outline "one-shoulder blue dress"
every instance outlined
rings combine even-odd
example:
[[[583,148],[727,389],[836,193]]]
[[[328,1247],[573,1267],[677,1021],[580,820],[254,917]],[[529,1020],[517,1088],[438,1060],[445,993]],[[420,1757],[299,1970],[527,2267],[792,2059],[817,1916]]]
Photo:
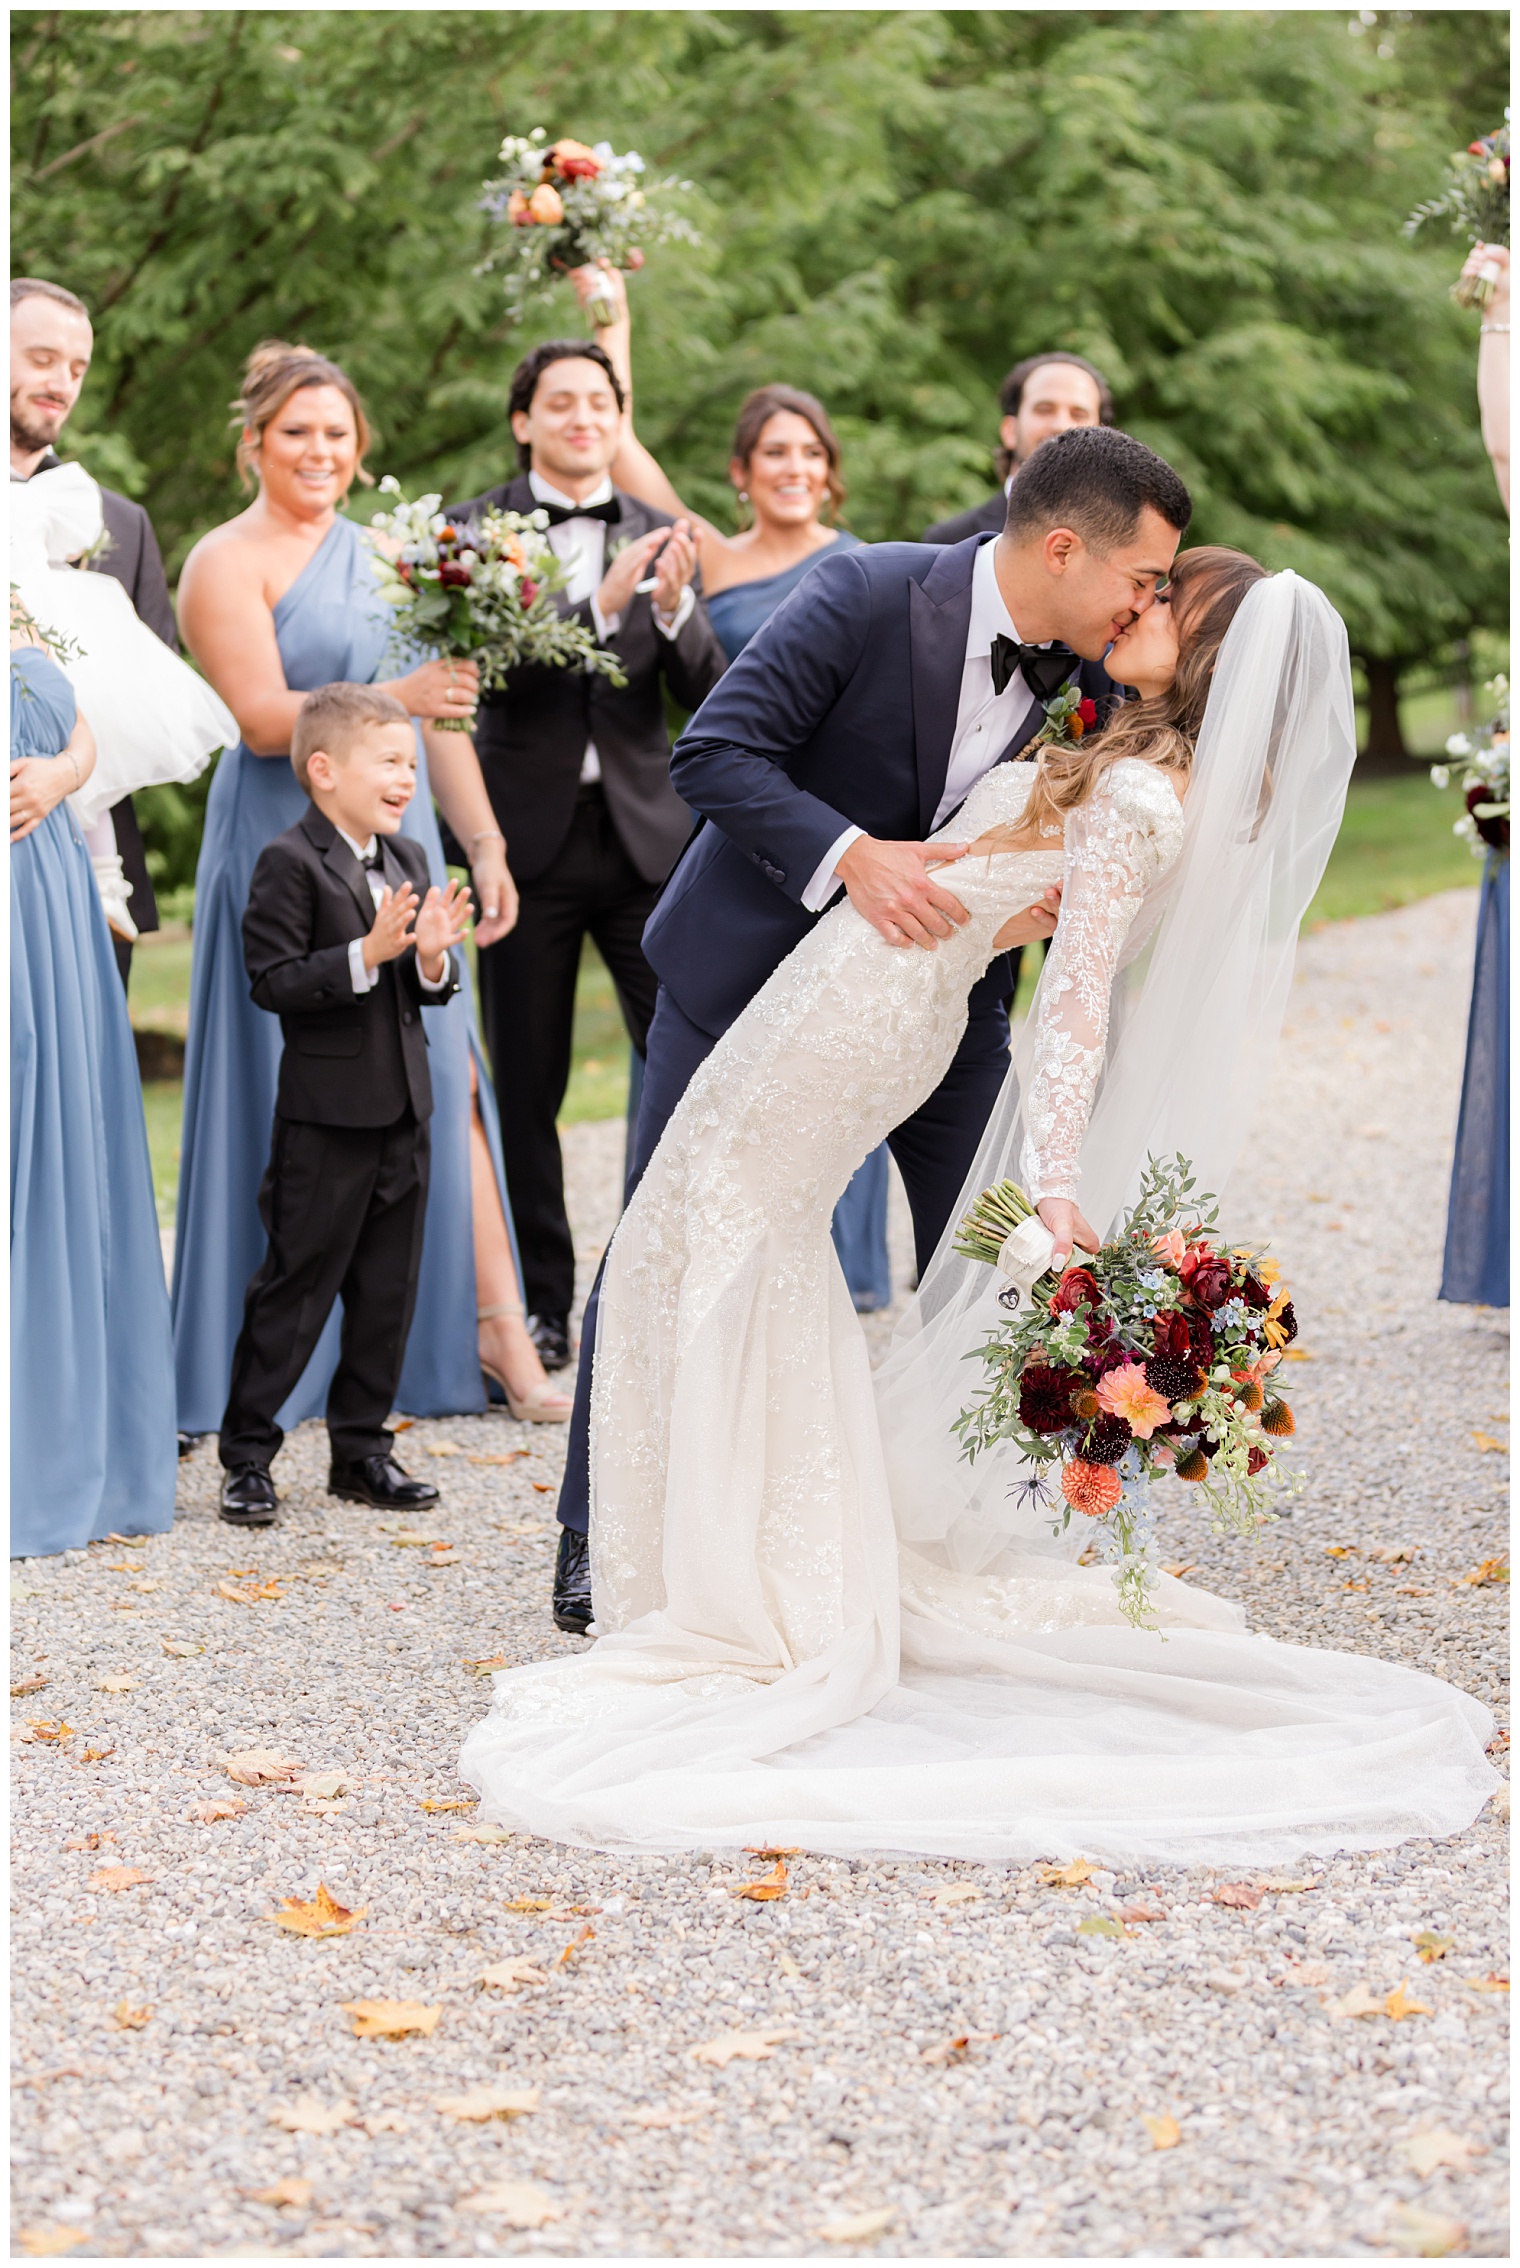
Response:
[[[175,1397],[169,1309],[135,1049],[109,932],[80,829],[64,803],[10,850],[11,1250],[11,1550],[14,1557],[58,1553],[106,1536],[163,1532],[172,1524],[176,1484]],[[12,758],[57,757],[76,725],[75,694],[60,668],[38,648],[20,648],[11,655]]]
[[[173,1286],[173,1314],[179,1426],[192,1434],[215,1431],[223,1415],[246,1287],[266,1250],[256,1196],[269,1156],[282,1036],[279,1020],[252,1002],[243,959],[241,927],[254,865],[265,844],[297,821],[309,805],[286,757],[260,757],[242,743],[224,752],[211,785],[198,867]],[[510,1231],[495,1096],[478,1041],[471,988],[462,969],[463,989],[447,1006],[424,1009],[434,1101],[428,1206],[418,1293],[397,1400],[410,1413],[427,1416],[483,1411],[487,1396],[479,1367],[469,1149],[471,1060],[475,1066],[482,1118]],[[356,524],[341,517],[272,612],[286,683],[303,692],[334,681],[370,682],[377,676],[390,630],[366,537]],[[336,1360],[341,1317],[335,1311],[302,1378],[277,1417],[283,1430],[322,1412]],[[402,828],[426,849],[431,877],[442,886],[447,876],[420,733],[417,789]]]
[[[1481,891],[1463,1085],[1450,1191],[1440,1298],[1447,1302],[1509,1307],[1509,937],[1510,855],[1497,849],[1488,854]]]
[[[856,1171],[834,1211],[831,1234],[856,1308],[868,1312],[888,1305],[892,1294],[887,1240],[888,1149],[881,1144]],[[841,529],[832,543],[776,576],[729,586],[706,600],[709,619],[731,662],[819,560],[839,550],[859,548],[861,539]]]

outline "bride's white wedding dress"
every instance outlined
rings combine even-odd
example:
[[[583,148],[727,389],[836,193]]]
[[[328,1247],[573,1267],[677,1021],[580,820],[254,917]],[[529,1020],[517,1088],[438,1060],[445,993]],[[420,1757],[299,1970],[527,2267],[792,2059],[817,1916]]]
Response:
[[[935,952],[892,949],[842,901],[779,968],[692,1080],[611,1243],[602,1295],[593,1405],[591,1534],[597,1642],[588,1652],[498,1674],[491,1714],[468,1736],[461,1764],[487,1818],[568,1842],[648,1849],[775,1843],[840,1853],[887,1849],[1000,1860],[1080,1854],[1114,1861],[1263,1862],[1453,1830],[1469,1822],[1496,1781],[1483,1752],[1489,1713],[1440,1681],[1373,1659],[1301,1649],[1248,1633],[1236,1606],[1163,1575],[1153,1633],[1128,1626],[1106,1570],[1076,1565],[1082,1534],[1053,1541],[1043,1518],[1025,1517],[975,1560],[924,1533],[925,1432],[906,1420],[916,1372],[890,1363],[877,1380],[828,1234],[832,1208],[860,1160],[929,1096],[951,1062],[999,927],[1064,877],[1062,920],[1041,987],[1022,1165],[1040,1190],[1071,1189],[1102,1063],[1113,975],[1136,912],[1179,855],[1183,813],[1165,776],[1132,760],[1112,767],[1097,798],[1069,817],[1064,844],[962,860],[948,879],[971,920]],[[1023,813],[1033,769],[1005,764],[977,785],[944,837],[964,842]],[[953,1469],[955,1446],[937,1423],[932,1454]]]

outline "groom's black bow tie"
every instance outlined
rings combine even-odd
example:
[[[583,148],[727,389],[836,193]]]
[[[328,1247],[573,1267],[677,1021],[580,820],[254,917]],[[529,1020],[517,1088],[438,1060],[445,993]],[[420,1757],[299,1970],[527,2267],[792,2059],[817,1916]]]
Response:
[[[1000,633],[993,639],[991,649],[991,669],[995,693],[1001,696],[1017,671],[1021,670],[1030,689],[1041,702],[1050,699],[1071,676],[1077,665],[1077,656],[1065,645],[1042,646],[1025,644]]]
[[[367,854],[361,854],[360,863],[367,872],[376,873],[383,873],[382,854],[378,845]]]
[[[584,518],[602,521],[610,526],[619,524],[621,517],[619,500],[615,496],[597,504],[562,505],[553,503],[535,503],[535,509],[546,513],[551,528],[573,519]]]

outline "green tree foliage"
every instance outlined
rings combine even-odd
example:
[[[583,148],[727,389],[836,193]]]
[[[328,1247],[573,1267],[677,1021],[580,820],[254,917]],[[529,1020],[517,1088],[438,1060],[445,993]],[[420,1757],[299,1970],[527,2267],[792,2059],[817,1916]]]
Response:
[[[634,286],[640,428],[691,501],[723,518],[731,418],[748,386],[781,375],[822,394],[845,438],[851,525],[870,539],[906,535],[987,491],[999,376],[1023,352],[1066,344],[1111,372],[1123,422],[1176,462],[1198,499],[1192,539],[1235,542],[1320,580],[1344,613],[1375,692],[1478,627],[1505,620],[1503,523],[1478,434],[1473,388],[1476,321],[1446,298],[1461,249],[1402,240],[1403,215],[1437,184],[1446,153],[1500,117],[1508,67],[1502,13],[1083,12],[136,11],[20,11],[14,18],[14,266],[68,282],[97,312],[97,366],[71,435],[88,463],[149,503],[173,566],[199,531],[238,507],[228,412],[241,356],[262,336],[304,337],[349,365],[376,414],[378,467],[455,494],[500,477],[511,458],[500,411],[510,366],[533,337],[580,328],[569,296],[531,332],[506,327],[497,283],[472,274],[486,239],[477,197],[502,133],[535,125],[641,149],[654,168],[691,178],[702,247],[658,252]]]

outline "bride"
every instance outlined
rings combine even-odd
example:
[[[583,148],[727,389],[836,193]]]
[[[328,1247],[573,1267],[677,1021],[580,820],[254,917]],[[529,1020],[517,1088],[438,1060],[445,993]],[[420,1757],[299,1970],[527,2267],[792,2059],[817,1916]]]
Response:
[[[1221,1187],[1271,1064],[1300,925],[1337,831],[1356,742],[1344,628],[1316,587],[1227,551],[1202,548],[1179,559],[1168,594],[1117,641],[1109,671],[1142,693],[1089,748],[1056,746],[987,773],[942,835],[972,846],[953,882],[971,919],[935,952],[892,951],[846,900],[779,967],[692,1080],[609,1246],[596,1350],[591,1541],[597,1643],[588,1652],[497,1674],[491,1714],[467,1738],[460,1766],[489,1819],[572,1843],[653,1850],[754,1843],[1009,1860],[1080,1853],[1112,1862],[1271,1863],[1465,1827],[1493,1787],[1487,1710],[1435,1678],[1366,1657],[1320,1652],[1249,1634],[1238,1607],[1162,1575],[1151,1632],[1127,1624],[1108,1571],[1076,1564],[1082,1536],[1055,1537],[1011,1446],[967,1466],[951,1431],[974,1374],[966,1359],[998,1316],[994,1272],[940,1247],[876,1377],[828,1235],[831,1210],[860,1160],[932,1091],[957,1048],[969,995],[1011,918],[1060,879],[1062,910],[1031,1015],[962,1198],[1010,1173],[1030,1191],[1062,1254],[1117,1228],[1150,1155],[1187,1154],[1203,1187]]]

